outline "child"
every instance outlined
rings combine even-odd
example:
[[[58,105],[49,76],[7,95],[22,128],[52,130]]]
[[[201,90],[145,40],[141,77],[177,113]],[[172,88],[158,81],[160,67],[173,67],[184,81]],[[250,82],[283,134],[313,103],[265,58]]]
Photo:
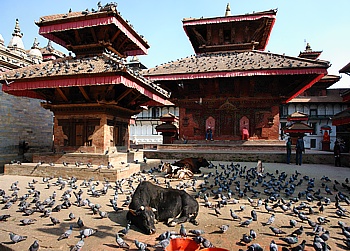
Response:
[[[258,175],[262,176],[263,172],[264,172],[264,168],[261,160],[258,160],[257,166],[256,167],[256,171],[258,174]]]

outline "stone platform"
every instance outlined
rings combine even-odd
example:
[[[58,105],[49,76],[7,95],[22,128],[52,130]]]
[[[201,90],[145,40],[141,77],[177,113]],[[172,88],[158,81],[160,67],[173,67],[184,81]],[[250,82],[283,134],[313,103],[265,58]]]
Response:
[[[157,149],[144,149],[144,155],[149,159],[179,159],[191,157],[202,157],[212,161],[222,161],[245,162],[255,162],[260,159],[264,162],[275,163],[286,163],[286,150],[284,141],[253,140],[243,141],[190,141],[186,144],[182,143],[176,144],[158,145]],[[308,164],[325,164],[334,165],[334,156],[332,151],[323,151],[307,149],[304,155],[303,153],[303,163]],[[343,153],[341,158],[342,166],[350,167],[350,153]],[[295,163],[295,152],[293,149],[291,157],[291,164]]]
[[[105,167],[99,168],[96,166],[89,168],[85,165],[81,167],[77,167],[74,165],[64,166],[61,164],[55,164],[53,167],[48,164],[37,165],[36,163],[22,163],[21,165],[15,164],[6,164],[4,167],[4,174],[7,175],[34,176],[32,177],[61,177],[67,179],[73,176],[77,178],[82,180],[86,179],[87,180],[92,178],[95,180],[102,180],[105,178],[109,180],[115,180],[125,178],[130,176],[131,174],[139,172],[141,169],[141,164],[134,164],[130,163],[123,166],[119,166],[109,169]]]
[[[33,154],[30,159],[30,163],[12,164],[4,164],[4,175],[16,175],[42,177],[49,177],[47,176],[67,178],[74,176],[79,179],[88,179],[93,178],[96,180],[101,180],[105,178],[111,180],[115,180],[129,177],[131,174],[139,172],[143,170],[143,168],[149,168],[149,164],[159,165],[159,160],[154,161],[150,160],[147,164],[143,162],[144,154],[142,150],[138,151],[118,152],[117,151],[106,154],[88,153],[54,153],[50,152],[37,154]],[[110,163],[114,167],[107,168]]]

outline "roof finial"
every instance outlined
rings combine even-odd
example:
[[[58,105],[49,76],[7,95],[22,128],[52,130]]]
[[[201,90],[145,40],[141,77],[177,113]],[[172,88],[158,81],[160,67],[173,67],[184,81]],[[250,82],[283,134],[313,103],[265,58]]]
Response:
[[[32,49],[39,49],[39,43],[37,38],[35,37],[33,44],[31,48]]]
[[[231,16],[232,15],[231,12],[230,5],[228,2],[226,8],[225,16]]]
[[[19,20],[17,19],[16,18],[15,28],[13,34],[12,32],[12,36],[17,36],[21,38],[23,35],[20,30],[19,24]]]

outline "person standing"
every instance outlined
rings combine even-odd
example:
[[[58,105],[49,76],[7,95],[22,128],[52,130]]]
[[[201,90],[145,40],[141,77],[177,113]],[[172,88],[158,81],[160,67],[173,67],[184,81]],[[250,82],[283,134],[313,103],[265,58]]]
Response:
[[[213,140],[212,135],[213,132],[211,127],[209,126],[206,131],[206,140]]]
[[[302,163],[302,154],[305,153],[304,142],[302,137],[300,136],[299,136],[296,143],[296,165],[301,165]]]
[[[289,164],[290,164],[291,153],[292,149],[292,145],[291,138],[288,138],[287,142],[286,143],[287,156],[287,160],[286,163]]]
[[[341,166],[341,162],[340,158],[341,154],[341,150],[339,142],[336,139],[335,143],[334,148],[335,166],[339,166],[339,167]]]

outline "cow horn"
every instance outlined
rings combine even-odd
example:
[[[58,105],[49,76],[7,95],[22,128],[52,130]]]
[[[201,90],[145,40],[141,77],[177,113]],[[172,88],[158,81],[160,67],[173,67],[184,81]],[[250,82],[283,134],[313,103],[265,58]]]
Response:
[[[157,209],[153,208],[151,208],[154,213],[155,211],[156,213]]]
[[[140,209],[142,211],[146,208],[143,206],[141,206]]]

